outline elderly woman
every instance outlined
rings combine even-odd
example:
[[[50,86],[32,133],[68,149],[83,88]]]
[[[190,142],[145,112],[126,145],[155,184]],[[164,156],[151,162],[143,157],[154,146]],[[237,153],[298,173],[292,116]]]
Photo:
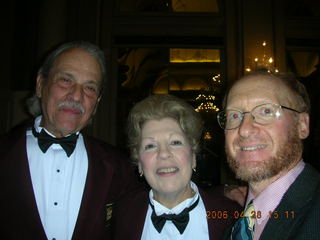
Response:
[[[239,210],[239,205],[225,197],[218,191],[205,192],[200,189],[191,180],[192,173],[196,167],[196,156],[202,131],[202,122],[199,115],[190,105],[178,98],[170,95],[153,95],[136,104],[129,114],[128,131],[129,145],[133,161],[138,167],[140,176],[144,176],[151,189],[149,192],[143,191],[133,193],[117,206],[114,212],[114,238],[119,239],[142,240],[183,239],[221,239],[226,226],[234,221],[235,211]]]

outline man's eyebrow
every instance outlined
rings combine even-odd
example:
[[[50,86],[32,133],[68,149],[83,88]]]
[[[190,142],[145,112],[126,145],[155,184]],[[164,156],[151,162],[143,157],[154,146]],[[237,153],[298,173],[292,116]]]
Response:
[[[74,75],[72,73],[66,72],[57,72],[53,75],[56,76],[67,76],[73,79],[74,79]]]
[[[65,76],[69,77],[73,79],[75,79],[74,75],[73,74],[69,72],[65,72],[61,71],[62,72],[58,72],[53,75],[56,76]],[[88,79],[90,80],[86,80],[85,83],[88,84],[94,84],[98,86],[101,85],[101,81],[100,80],[96,81],[97,80]]]
[[[100,85],[100,81],[91,80],[87,80],[85,83],[93,84],[98,85]]]

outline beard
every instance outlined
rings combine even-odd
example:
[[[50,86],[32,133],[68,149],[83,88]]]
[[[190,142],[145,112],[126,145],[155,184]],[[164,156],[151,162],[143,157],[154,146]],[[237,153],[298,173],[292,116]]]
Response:
[[[274,156],[273,156],[268,159],[258,163],[249,165],[245,164],[241,164],[237,161],[235,157],[231,156],[230,151],[226,148],[226,154],[228,163],[232,171],[236,174],[236,178],[246,182],[253,183],[257,183],[275,176],[281,172],[286,170],[290,168],[294,163],[299,161],[301,157],[303,148],[303,144],[301,139],[299,138],[297,129],[294,126],[289,132],[288,139],[286,143],[282,144]]]

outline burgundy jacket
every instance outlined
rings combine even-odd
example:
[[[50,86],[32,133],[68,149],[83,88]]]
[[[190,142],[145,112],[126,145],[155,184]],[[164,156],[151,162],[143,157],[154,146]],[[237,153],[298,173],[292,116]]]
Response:
[[[88,156],[88,171],[84,191],[78,216],[72,239],[75,240],[84,240],[109,239],[110,225],[108,219],[111,217],[113,204],[128,190],[136,187],[136,184],[132,169],[128,161],[118,152],[111,146],[96,139],[84,136],[84,140]],[[47,238],[40,219],[33,190],[26,151],[26,131],[27,127],[22,127],[14,130],[0,139],[0,189],[1,193],[0,202],[0,212],[2,220],[0,226],[0,239],[15,239],[46,240]]]
[[[140,192],[131,193],[114,208],[113,220],[112,224],[114,224],[113,229],[113,240],[140,240],[142,235],[145,219],[147,213],[149,201],[148,191],[138,191]],[[205,206],[207,213],[207,219],[209,234],[209,239],[216,240],[222,239],[225,229],[235,221],[234,216],[241,212],[241,206],[237,203],[225,197],[220,189],[214,189],[207,191],[199,189],[200,194]]]

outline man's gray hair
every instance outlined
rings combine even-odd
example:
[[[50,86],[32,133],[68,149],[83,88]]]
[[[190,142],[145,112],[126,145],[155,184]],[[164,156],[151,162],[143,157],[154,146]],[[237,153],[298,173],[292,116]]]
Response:
[[[62,53],[70,49],[78,48],[82,49],[86,51],[94,57],[98,62],[100,66],[101,72],[101,81],[100,94],[101,96],[106,80],[106,72],[105,59],[104,52],[97,46],[89,42],[83,41],[74,41],[68,42],[63,44],[58,47],[47,56],[44,61],[38,72],[38,75],[41,75],[45,81],[47,81],[51,69],[57,57]],[[41,108],[40,99],[35,95],[28,99],[27,102],[28,109],[30,114],[37,116],[41,114]]]
[[[40,99],[35,95],[33,95],[33,96],[27,99],[26,104],[27,104],[28,112],[34,117],[36,117],[40,115],[42,111],[41,112],[41,108]]]

